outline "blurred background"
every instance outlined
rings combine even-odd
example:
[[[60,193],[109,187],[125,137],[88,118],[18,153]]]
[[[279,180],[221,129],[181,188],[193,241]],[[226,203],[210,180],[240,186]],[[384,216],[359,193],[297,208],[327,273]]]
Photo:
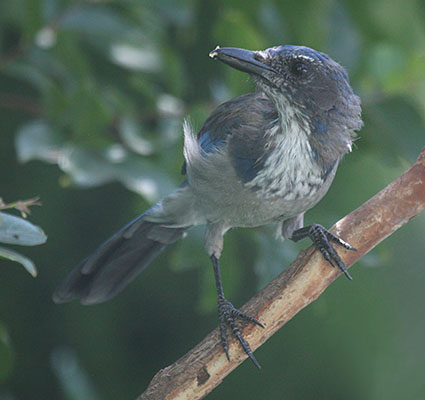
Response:
[[[4,245],[32,259],[40,272],[35,280],[18,264],[0,257],[0,400],[43,399],[89,400],[136,399],[157,371],[175,361],[217,326],[215,287],[210,263],[202,248],[203,229],[198,229],[164,253],[117,298],[100,306],[54,305],[50,295],[63,276],[102,241],[181,182],[182,122],[187,117],[197,130],[217,104],[254,89],[246,75],[210,59],[207,54],[218,45],[260,49],[282,44],[301,44],[326,52],[348,69],[353,87],[362,99],[365,124],[353,152],[344,159],[328,195],[306,216],[306,222],[330,226],[401,174],[415,160],[425,142],[425,3],[419,0],[275,1],[91,0],[16,0],[0,2],[0,196],[7,202],[40,196],[43,207],[33,207],[28,220],[42,228],[49,238],[45,244],[32,247]],[[424,258],[425,215],[421,215],[386,240],[352,268],[353,282],[340,278],[315,302],[300,313],[255,353],[263,368],[259,372],[248,360],[230,375],[207,399],[425,399],[425,271]],[[227,297],[239,307],[289,264],[308,241],[297,244],[276,242],[268,228],[233,231],[227,234],[221,269]]]

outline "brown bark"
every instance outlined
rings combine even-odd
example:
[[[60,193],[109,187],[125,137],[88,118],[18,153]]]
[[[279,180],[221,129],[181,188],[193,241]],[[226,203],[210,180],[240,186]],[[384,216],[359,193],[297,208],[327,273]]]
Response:
[[[336,223],[331,230],[359,250],[354,252],[338,247],[338,252],[345,263],[350,266],[384,239],[425,209],[425,147],[416,162],[402,175],[357,209]],[[300,253],[295,261],[287,269],[244,305],[241,310],[255,317],[265,325],[264,329],[251,324],[243,328],[243,334],[254,350],[261,345],[298,312],[313,301],[340,275],[340,271],[331,267],[316,250],[310,248]],[[226,358],[220,342],[218,329],[214,329],[204,340],[173,364],[161,370],[155,375],[147,389],[137,400],[182,399],[200,399],[220,384],[224,377],[237,367],[247,357],[235,339],[230,341],[230,363]]]

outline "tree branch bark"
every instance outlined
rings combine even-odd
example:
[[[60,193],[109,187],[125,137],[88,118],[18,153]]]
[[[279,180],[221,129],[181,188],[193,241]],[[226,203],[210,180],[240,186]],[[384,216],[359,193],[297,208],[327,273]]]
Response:
[[[330,230],[357,248],[357,252],[348,251],[339,247],[338,252],[345,263],[350,266],[379,243],[425,209],[425,147],[415,163],[402,175],[357,209],[336,223]],[[261,345],[296,314],[313,301],[340,275],[340,271],[330,267],[317,250],[310,248],[300,253],[296,260],[282,273],[243,306],[242,310],[258,319],[265,325],[264,329],[251,324],[243,328],[243,334],[254,350]],[[225,376],[235,369],[247,357],[236,339],[229,341],[231,362],[227,360],[221,345],[217,328],[195,347],[173,364],[161,370],[155,375],[147,389],[137,400],[182,399],[201,399],[221,383]]]

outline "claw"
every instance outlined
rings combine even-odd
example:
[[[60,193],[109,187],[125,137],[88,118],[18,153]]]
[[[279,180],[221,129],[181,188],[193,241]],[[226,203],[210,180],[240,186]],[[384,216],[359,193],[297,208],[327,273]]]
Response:
[[[236,326],[235,321],[237,318],[242,319],[255,324],[263,328],[265,327],[259,321],[235,308],[230,302],[225,299],[221,279],[218,258],[212,254],[211,259],[213,265],[218,297],[218,305],[219,321],[221,342],[228,360],[230,361],[229,353],[229,349],[227,337],[227,326],[230,326],[232,332],[237,338],[246,353],[257,368],[261,368],[260,364],[257,361],[247,341],[243,337],[240,329]]]
[[[306,227],[301,228],[295,231],[290,239],[298,241],[306,237],[310,238],[317,249],[321,252],[323,256],[329,263],[333,267],[337,266],[349,280],[353,279],[349,273],[345,264],[341,259],[337,252],[331,244],[330,242],[336,243],[342,246],[348,250],[356,251],[358,250],[332,233],[327,230],[322,226],[318,224],[314,224]]]
[[[236,328],[234,324],[231,325],[233,332],[236,336],[241,344],[245,352],[249,357],[254,364],[258,369],[261,369],[261,365],[258,362],[253,354],[251,349],[248,343],[243,337],[241,333],[237,327]]]
[[[350,280],[353,280],[352,276],[349,274],[348,270],[345,270],[343,271],[345,276]]]
[[[220,324],[221,341],[227,358],[230,362],[228,342],[226,332],[227,325],[231,328],[232,332],[237,338],[245,352],[249,357],[256,367],[260,369],[261,367],[254,355],[247,341],[243,337],[240,329],[236,326],[235,321],[237,318],[245,320],[264,328],[264,325],[254,318],[244,313],[237,309],[228,301],[223,297],[220,296],[218,300],[218,308]]]
[[[264,328],[264,325],[258,321],[258,320],[251,316],[241,312],[240,310],[234,308],[233,312],[235,316],[236,316],[247,321],[255,324],[263,328]]]
[[[351,246],[351,245],[332,233],[322,227],[326,236],[328,239],[329,240],[342,246],[348,250],[355,251],[357,251],[357,249]]]

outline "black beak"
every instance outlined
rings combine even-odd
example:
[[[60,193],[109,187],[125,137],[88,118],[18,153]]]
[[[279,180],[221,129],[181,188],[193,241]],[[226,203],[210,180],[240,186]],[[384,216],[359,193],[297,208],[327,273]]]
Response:
[[[276,73],[276,71],[271,67],[259,61],[255,57],[255,52],[243,49],[226,47],[224,48],[217,47],[217,48],[209,53],[209,56],[214,59],[217,59],[234,68],[243,72],[249,73],[253,73],[258,75],[263,76],[266,71],[268,71]]]

